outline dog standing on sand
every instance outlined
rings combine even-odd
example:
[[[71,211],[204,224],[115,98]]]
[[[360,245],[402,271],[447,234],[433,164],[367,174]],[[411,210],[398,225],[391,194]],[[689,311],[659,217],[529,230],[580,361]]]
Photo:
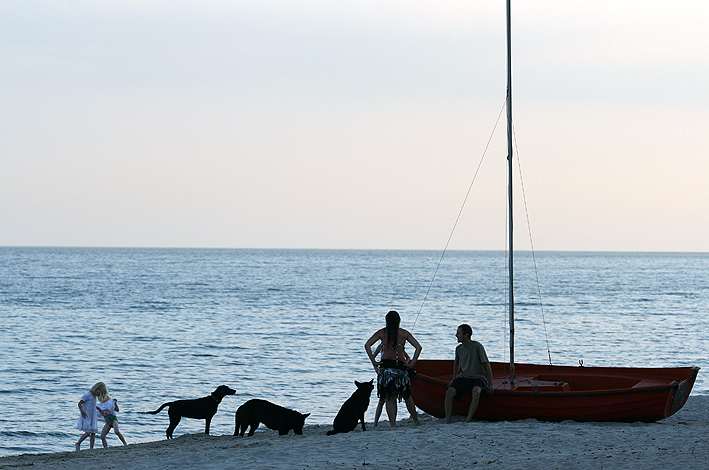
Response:
[[[261,422],[270,429],[279,431],[279,435],[286,435],[292,428],[295,434],[302,435],[303,428],[305,419],[311,414],[302,414],[298,412],[272,403],[265,400],[257,399],[253,399],[248,401],[239,407],[235,415],[235,429],[234,436],[239,435],[243,437],[248,426],[250,428],[247,436],[252,436]]]
[[[227,395],[233,395],[237,392],[225,385],[221,385],[209,396],[197,399],[185,400],[181,400],[165,403],[156,410],[148,412],[150,414],[158,414],[164,407],[169,407],[168,412],[170,423],[166,431],[167,439],[172,439],[173,432],[179,423],[182,417],[197,419],[205,419],[205,434],[209,434],[211,419],[216,414],[218,406],[222,400]]]

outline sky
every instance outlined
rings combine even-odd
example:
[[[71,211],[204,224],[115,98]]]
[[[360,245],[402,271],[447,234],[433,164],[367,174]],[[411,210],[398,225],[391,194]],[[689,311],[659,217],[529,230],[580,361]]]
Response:
[[[505,1],[401,0],[113,1],[3,0],[0,8],[0,246],[58,246],[256,248],[495,250],[506,247],[506,132],[503,112],[506,90]],[[521,0],[512,3],[513,71],[513,114],[515,145],[515,243],[516,249],[602,251],[670,251],[709,252],[709,3],[704,0],[596,0],[592,2]]]

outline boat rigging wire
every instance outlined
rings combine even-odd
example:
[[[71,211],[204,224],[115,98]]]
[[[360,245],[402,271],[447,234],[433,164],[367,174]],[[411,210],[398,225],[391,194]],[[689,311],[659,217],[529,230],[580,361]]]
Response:
[[[517,147],[516,134],[513,127],[513,131],[512,133],[515,147],[515,151],[521,188],[529,239],[535,275],[536,281],[538,300],[542,317],[543,326],[549,361],[549,365],[552,365],[552,361],[548,337],[545,318],[544,310],[542,301],[540,284],[532,235],[528,209],[524,184],[523,180],[519,155],[519,151]]]
[[[506,102],[502,107],[496,121],[477,166],[471,182],[464,198],[442,252],[414,321],[411,331],[413,332],[429,295],[438,272],[440,268],[451,241],[454,233],[460,220],[465,206],[469,198],[474,184],[476,180],[500,120],[506,107]],[[545,316],[535,252],[531,230],[531,227],[524,183],[522,176],[521,166],[516,138],[516,133],[513,128],[512,133],[518,170],[527,225],[527,229],[534,268],[538,300],[540,308],[549,364],[553,365],[552,361]]]
[[[411,332],[414,331],[416,324],[424,306],[442,262],[462,214],[464,208],[469,197],[481,167],[482,163],[485,158],[491,142],[506,106],[504,103],[501,109],[478,164],[462,204],[458,213],[439,260],[427,289],[420,307],[413,324],[411,328]]]

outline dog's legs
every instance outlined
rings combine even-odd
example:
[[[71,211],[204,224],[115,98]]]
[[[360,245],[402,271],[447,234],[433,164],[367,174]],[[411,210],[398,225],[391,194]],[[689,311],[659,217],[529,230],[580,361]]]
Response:
[[[240,412],[237,408],[237,412],[235,414],[235,427],[234,436],[238,436],[239,434],[240,429],[241,425]],[[244,426],[241,430],[241,436],[242,438],[245,430],[245,427]]]
[[[362,431],[366,431],[364,415],[364,412],[361,417],[360,417],[362,429]]]
[[[178,414],[169,414],[170,422],[169,426],[166,431],[167,439],[172,439],[174,429],[176,428],[179,423],[182,417]]]
[[[255,431],[258,427],[260,423],[259,421],[255,421],[255,422],[250,423],[250,428],[248,434],[248,436],[253,436],[253,435]],[[243,436],[243,431],[242,434]]]
[[[208,435],[209,435],[210,427],[210,425],[212,417],[210,416],[211,417],[207,417],[205,421],[205,434]]]

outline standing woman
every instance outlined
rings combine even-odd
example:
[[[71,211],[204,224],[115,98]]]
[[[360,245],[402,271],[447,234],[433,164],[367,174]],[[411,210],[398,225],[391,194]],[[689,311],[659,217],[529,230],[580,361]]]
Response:
[[[101,403],[105,402],[109,397],[106,385],[101,381],[92,386],[90,390],[84,394],[78,403],[78,407],[80,411],[80,416],[77,423],[77,428],[84,432],[75,445],[76,451],[80,450],[80,445],[86,438],[90,436],[90,448],[94,449],[95,435],[98,431],[97,416],[97,408],[96,404],[97,400]]]
[[[393,428],[396,424],[397,401],[405,400],[407,408],[410,413],[415,425],[419,425],[415,405],[411,396],[409,375],[408,370],[414,366],[422,350],[421,346],[411,333],[399,327],[400,317],[398,313],[392,310],[386,316],[386,327],[379,330],[365,343],[365,349],[378,375],[377,388],[378,397],[385,399],[385,406],[390,423]],[[381,363],[376,361],[376,357],[371,348],[377,341],[381,341],[382,345]],[[405,358],[404,346],[407,341],[416,349],[410,361]]]

